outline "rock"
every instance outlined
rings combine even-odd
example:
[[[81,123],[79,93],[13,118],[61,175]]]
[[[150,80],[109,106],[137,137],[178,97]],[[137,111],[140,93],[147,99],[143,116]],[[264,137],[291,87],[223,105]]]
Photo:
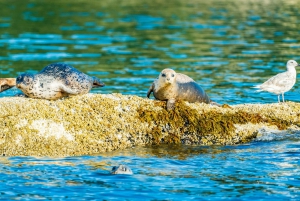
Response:
[[[171,111],[166,110],[165,102],[152,100],[135,96],[116,94],[88,94],[84,95],[65,98],[54,101],[17,97],[0,98],[0,154],[7,156],[72,156],[96,154],[141,145],[176,144],[199,145],[231,145],[249,142],[256,137],[261,129],[286,130],[293,132],[300,130],[300,103],[287,102],[283,104],[249,104],[219,107],[203,103],[196,103],[178,102],[175,109]]]

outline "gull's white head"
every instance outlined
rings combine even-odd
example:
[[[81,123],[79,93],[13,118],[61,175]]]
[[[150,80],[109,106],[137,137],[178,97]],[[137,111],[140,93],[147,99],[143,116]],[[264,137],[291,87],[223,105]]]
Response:
[[[296,66],[300,66],[299,65],[295,60],[289,60],[286,65],[288,71],[291,70],[295,69]]]
[[[174,70],[170,69],[165,69],[160,73],[159,78],[160,82],[167,84],[171,84],[175,82],[176,76],[176,72]]]

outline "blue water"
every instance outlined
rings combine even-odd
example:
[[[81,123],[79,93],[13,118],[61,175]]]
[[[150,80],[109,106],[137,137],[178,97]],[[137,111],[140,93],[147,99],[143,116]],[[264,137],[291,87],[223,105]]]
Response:
[[[163,68],[170,68],[190,76],[201,85],[213,100],[222,104],[273,103],[277,101],[277,96],[264,92],[256,93],[252,86],[263,82],[272,76],[285,70],[285,64],[290,58],[300,62],[299,43],[300,1],[248,1],[244,0],[180,1],[145,1],[141,0],[123,1],[112,0],[108,1],[91,0],[87,1],[80,0],[50,1],[23,0],[16,3],[0,0],[0,77],[14,77],[24,72],[36,73],[48,64],[56,62],[65,62],[88,74],[101,78],[106,86],[100,89],[93,89],[92,93],[119,93],[145,97],[149,86]],[[266,134],[247,144],[232,146],[172,146],[138,147],[91,156],[68,157],[64,158],[0,157],[0,200],[31,200],[47,199],[60,200],[248,200],[300,200],[300,133]],[[110,175],[111,167],[119,164],[127,164],[133,171],[135,175]],[[285,94],[285,100],[299,102],[300,98],[299,83]],[[17,88],[0,93],[0,97],[10,97],[20,92]]]
[[[0,171],[2,184],[0,188],[1,198],[10,199],[66,199],[83,200],[88,199],[111,200],[222,200],[300,200],[300,141],[290,141],[266,141],[234,146],[195,147],[181,146],[140,147],[93,156],[72,157],[60,158],[6,157],[1,158],[1,164]],[[134,175],[110,175],[111,166],[125,164],[132,168]]]

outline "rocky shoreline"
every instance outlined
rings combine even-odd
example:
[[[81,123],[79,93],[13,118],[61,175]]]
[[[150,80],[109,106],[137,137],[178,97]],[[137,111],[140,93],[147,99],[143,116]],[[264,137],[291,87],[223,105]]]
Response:
[[[248,104],[229,106],[225,104],[221,107],[200,103],[193,104],[185,102],[176,103],[176,109],[167,112],[165,102],[152,100],[135,96],[116,94],[86,94],[88,95],[76,96],[53,101],[17,97],[0,98],[0,154],[4,156],[66,156],[89,155],[141,145],[175,144],[198,145],[229,145],[245,143],[251,141],[263,130],[287,131],[291,133],[300,131],[300,103],[291,102],[268,104]]]

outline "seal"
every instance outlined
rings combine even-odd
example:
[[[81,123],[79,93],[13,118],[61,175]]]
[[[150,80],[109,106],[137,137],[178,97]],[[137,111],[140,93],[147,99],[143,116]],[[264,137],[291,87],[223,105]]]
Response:
[[[16,78],[0,78],[0,92],[2,92],[15,86],[16,84]]]
[[[160,74],[158,78],[153,82],[149,89],[147,93],[147,97],[149,98],[151,93],[153,92],[154,97],[159,100],[163,101],[167,101],[167,110],[172,110],[175,106],[175,102],[178,100],[187,101],[191,103],[197,102],[212,103],[210,99],[203,89],[193,79],[186,75],[180,73],[176,73],[173,69],[163,69]]]
[[[20,75],[16,78],[16,87],[20,89],[27,97],[54,100],[64,97],[72,95],[80,95],[88,93],[92,88],[106,86],[99,78],[89,76],[83,73],[71,66],[67,64],[61,63],[55,63],[49,65],[42,69],[39,73],[35,74],[24,73]]]
[[[120,165],[118,166],[113,166],[112,171],[111,169],[111,174],[123,174],[132,175],[133,173],[132,171],[128,166],[124,165]]]

